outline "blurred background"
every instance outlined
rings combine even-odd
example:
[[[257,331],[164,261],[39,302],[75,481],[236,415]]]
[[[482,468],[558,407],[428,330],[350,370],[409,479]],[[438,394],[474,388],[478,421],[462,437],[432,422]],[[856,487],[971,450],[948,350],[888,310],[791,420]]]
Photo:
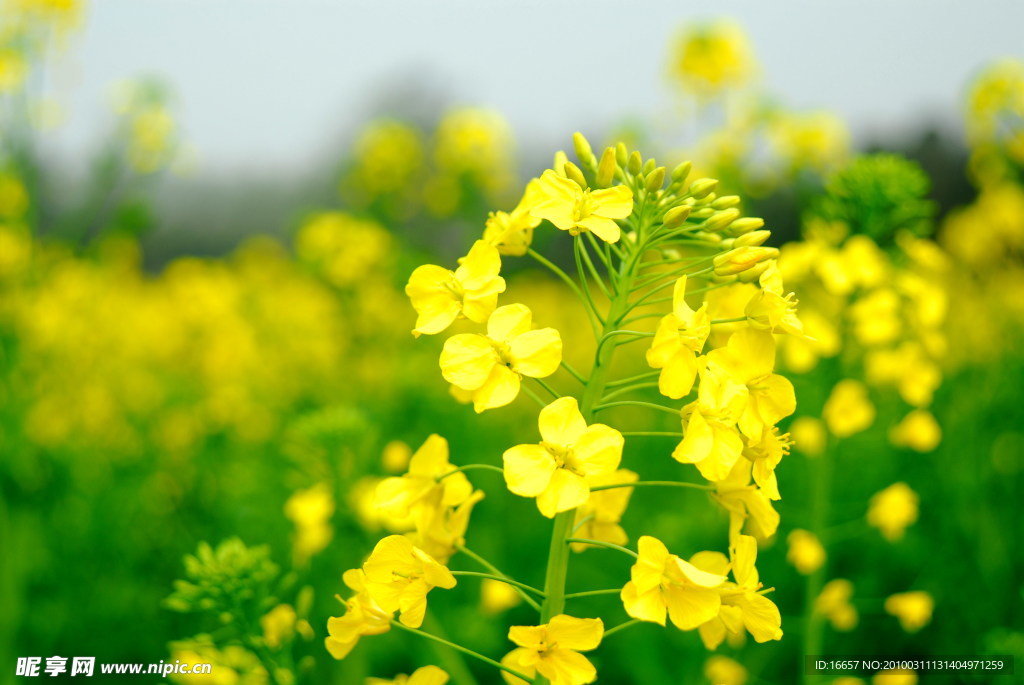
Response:
[[[797,444],[779,468],[781,527],[762,547],[758,565],[784,616],[781,643],[724,645],[711,655],[695,634],[635,627],[593,657],[604,682],[768,683],[832,682],[803,675],[801,653],[917,655],[1024,654],[1021,488],[1024,471],[1024,354],[1024,82],[1018,2],[724,3],[696,16],[668,3],[357,3],[206,0],[1,0],[0,19],[0,661],[0,682],[13,682],[17,656],[94,655],[101,661],[146,662],[200,655],[221,682],[357,682],[439,662],[462,685],[494,677],[394,633],[365,641],[346,661],[334,662],[321,645],[344,570],[358,565],[386,528],[371,501],[375,482],[406,469],[409,455],[433,432],[450,440],[453,463],[494,460],[536,420],[527,401],[479,417],[450,397],[436,370],[441,340],[412,341],[414,313],[401,289],[418,263],[452,264],[481,233],[490,211],[509,210],[577,129],[601,146],[621,140],[669,166],[692,158],[695,175],[721,179],[721,193],[742,195],[744,214],[764,217],[812,341],[786,343],[779,362],[797,387],[798,413],[785,426]],[[548,536],[548,522],[485,475],[472,478],[488,495],[476,508],[466,543],[515,576],[539,584],[543,571],[520,552]],[[466,583],[462,594],[435,598],[441,625],[480,652],[501,656],[508,624],[529,621],[528,608]],[[726,519],[705,501],[636,498],[622,520],[631,537],[654,530],[694,550],[722,547]],[[533,308],[539,325],[584,330],[560,283],[514,260],[503,265],[510,293]],[[629,566],[578,564],[582,587],[614,585]],[[572,261],[564,247],[539,230],[535,243],[560,264]],[[247,588],[246,603],[226,620],[224,587]],[[203,542],[218,550],[182,564]],[[572,363],[585,367],[589,350],[581,344]]]

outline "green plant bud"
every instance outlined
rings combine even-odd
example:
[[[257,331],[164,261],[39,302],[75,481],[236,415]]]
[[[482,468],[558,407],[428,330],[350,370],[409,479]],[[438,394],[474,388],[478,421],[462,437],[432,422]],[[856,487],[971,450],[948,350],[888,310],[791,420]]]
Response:
[[[582,188],[584,189],[588,187],[587,182],[580,168],[571,162],[566,162],[564,165],[564,169],[566,177],[575,182]]]
[[[771,259],[758,264],[751,268],[744,271],[737,275],[737,279],[741,282],[748,283],[752,283],[757,282],[760,277],[767,269],[771,263]]]
[[[656,161],[652,158],[647,160],[644,164],[642,168],[643,173],[645,176],[651,173],[655,169],[656,165]]]
[[[581,132],[575,132],[573,135],[573,141],[576,154],[581,163],[592,170],[596,167],[596,159],[590,144]]]
[[[723,276],[739,274],[767,260],[776,258],[778,254],[777,248],[754,246],[737,247],[726,253],[718,255],[713,259],[714,273]]]
[[[716,209],[726,209],[738,206],[742,199],[736,195],[727,195],[725,196],[717,197],[711,204]]]
[[[711,193],[718,184],[718,180],[710,178],[701,178],[693,182],[690,187],[689,190],[690,195],[698,199],[704,198],[710,193]]]
[[[616,146],[616,160],[619,166],[625,168],[627,165],[627,161],[629,157],[629,152],[624,143],[620,142]]]
[[[666,227],[671,228],[682,225],[690,215],[692,209],[690,205],[681,205],[672,208],[666,212],[663,219],[663,223]]]
[[[676,166],[671,173],[672,182],[681,183],[689,175],[692,169],[692,161],[684,161]]]
[[[710,207],[702,207],[698,209],[694,209],[689,216],[694,219],[707,219],[715,215],[716,211]]]
[[[756,217],[745,217],[736,220],[729,226],[730,232],[735,235],[739,235],[760,229],[764,226],[764,220]]]
[[[664,182],[666,169],[663,167],[658,167],[646,175],[646,181],[645,186],[648,191],[653,193],[661,189]]]
[[[635,176],[640,173],[643,163],[640,153],[638,151],[634,151],[630,154],[627,165],[629,173]]]
[[[616,154],[614,148],[608,147],[604,151],[597,169],[596,176],[596,184],[600,187],[610,187],[614,181],[615,171],[617,166],[616,159]]]
[[[745,246],[760,246],[770,237],[771,232],[767,230],[757,230],[743,234],[734,239],[736,247]]]

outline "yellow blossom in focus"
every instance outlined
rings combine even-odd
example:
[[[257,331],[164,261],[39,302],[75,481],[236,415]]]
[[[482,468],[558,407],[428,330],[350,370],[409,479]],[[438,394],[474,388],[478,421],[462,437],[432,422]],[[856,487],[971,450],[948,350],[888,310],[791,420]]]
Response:
[[[498,275],[501,265],[500,256],[496,248],[483,241],[476,241],[458,268],[452,271],[433,265],[423,265],[414,270],[410,277],[405,289],[418,315],[413,335],[440,333],[461,316],[478,323],[485,322],[495,310],[498,294],[505,291],[505,280]]]
[[[906,528],[916,522],[918,517],[918,496],[905,482],[897,482],[872,496],[867,515],[867,520],[870,525],[878,529],[887,540],[894,542],[902,539]]]
[[[780,517],[772,505],[770,496],[762,489],[751,486],[752,464],[747,458],[738,461],[725,479],[715,483],[715,493],[711,496],[728,511],[730,518],[730,539],[735,538],[742,529],[759,540],[763,541],[773,536],[778,528]]]
[[[872,679],[872,685],[917,685],[918,679],[916,672],[909,669],[896,668],[878,672]]]
[[[407,535],[416,546],[444,565],[464,543],[464,538],[472,511],[476,504],[484,498],[484,491],[476,490],[467,498],[454,507],[443,504],[444,490],[439,486],[429,491],[426,497],[416,509],[414,518],[415,532]]]
[[[803,325],[796,313],[797,302],[794,293],[784,294],[784,288],[781,274],[776,261],[772,260],[758,279],[761,287],[747,303],[744,313],[751,327],[777,333],[787,333],[800,338],[805,337]]]
[[[509,213],[498,211],[489,213],[482,239],[497,249],[501,254],[515,256],[524,256],[532,243],[533,231],[542,220],[532,215],[531,211],[543,198],[539,180],[533,179],[527,184],[523,197],[515,208]]]
[[[417,629],[422,624],[427,606],[427,594],[435,587],[450,589],[456,585],[455,578],[448,569],[417,547],[408,538],[394,534],[379,541],[363,566],[365,592],[386,612],[400,611],[399,621],[406,625]]]
[[[788,548],[787,559],[802,575],[809,575],[823,566],[827,557],[825,549],[818,538],[808,530],[794,529],[787,537]]]
[[[576,236],[589,230],[606,242],[615,243],[620,239],[621,231],[615,220],[627,218],[632,213],[633,205],[632,191],[628,187],[621,185],[599,190],[583,189],[574,181],[558,174],[548,169],[540,178],[540,192],[543,200],[531,210],[532,216],[549,221],[558,228]]]
[[[272,649],[277,649],[284,643],[290,641],[295,631],[296,623],[296,611],[290,604],[279,604],[261,618],[260,622],[265,643]]]
[[[727,580],[724,575],[703,571],[689,562],[671,554],[662,542],[650,536],[642,536],[638,542],[638,558],[631,570],[631,579],[623,588],[620,595],[627,614],[636,619],[665,625],[666,615],[679,630],[692,630],[718,615],[721,605],[721,598],[717,589]]]
[[[673,458],[682,463],[695,464],[703,477],[711,482],[725,479],[742,454],[743,444],[736,422],[745,410],[748,400],[747,386],[725,375],[720,375],[707,368],[701,374],[697,400],[685,406],[682,411],[684,437],[672,453]]]
[[[700,367],[698,356],[702,350],[711,329],[706,303],[694,312],[685,301],[687,279],[685,275],[675,282],[673,296],[673,311],[661,319],[651,346],[646,355],[647,364],[655,369],[661,369],[658,384],[660,393],[673,399],[679,399],[690,393]]]
[[[550,328],[531,330],[532,312],[525,306],[518,303],[497,308],[488,320],[486,335],[460,334],[453,336],[446,341],[439,361],[444,379],[461,389],[471,392],[475,410],[479,412],[509,404],[518,395],[522,376],[544,378],[555,372],[561,362],[562,342],[557,330]]]
[[[400,674],[391,679],[369,678],[366,680],[365,685],[444,685],[448,682],[449,678],[448,674],[440,668],[432,665],[428,665],[420,668],[409,675]]]
[[[912,591],[892,595],[887,598],[884,605],[885,611],[898,619],[903,630],[909,633],[917,632],[931,621],[935,601],[929,593],[922,591]]]
[[[472,492],[472,486],[463,472],[453,472],[455,468],[450,462],[448,441],[440,436],[432,433],[410,459],[408,472],[400,477],[386,478],[376,487],[376,503],[388,516],[404,517],[416,514],[432,491],[437,490],[441,493],[440,506],[455,507],[467,500]]]
[[[625,545],[629,539],[627,534],[620,524],[620,520],[626,509],[634,488],[630,487],[617,487],[604,490],[592,491],[584,504],[577,508],[574,526],[574,535],[587,539],[608,542],[619,545]],[[590,487],[636,482],[640,478],[635,472],[625,469],[621,469],[602,475],[588,477],[587,482]],[[590,547],[583,543],[572,543],[572,550],[580,552]]]
[[[329,486],[322,483],[308,489],[298,491],[289,498],[284,507],[285,514],[294,524],[296,528],[293,548],[297,564],[303,564],[311,557],[326,547],[334,534],[330,522],[335,507],[334,499]]]
[[[383,634],[391,629],[391,621],[394,611],[388,611],[381,607],[366,591],[365,576],[363,571],[359,569],[345,571],[343,578],[346,585],[357,594],[344,602],[346,609],[344,616],[328,618],[328,635],[325,639],[325,647],[334,659],[344,659],[356,645],[362,636]]]
[[[619,432],[603,424],[586,425],[575,398],[563,397],[541,409],[538,421],[542,439],[541,444],[519,445],[506,450],[503,456],[505,481],[510,491],[520,496],[536,498],[538,508],[543,515],[552,518],[558,513],[577,508],[586,502],[590,495],[588,479],[612,474],[619,466],[624,440]]]
[[[727,22],[691,27],[677,40],[671,65],[671,74],[686,88],[704,96],[715,96],[726,90],[745,85],[752,79],[758,69],[746,36],[738,26]]]
[[[603,622],[599,619],[583,619],[561,614],[553,617],[547,624],[536,626],[511,626],[508,638],[518,646],[501,660],[502,664],[530,677],[534,677],[538,674],[546,678],[551,685],[585,685],[596,680],[596,668],[578,652],[594,650],[600,644],[604,631]],[[520,685],[524,683],[522,679],[503,671],[502,676],[509,685]]]
[[[491,579],[483,579],[481,585],[481,606],[488,614],[497,614],[519,605],[522,601],[521,595],[510,585],[504,582]]]
[[[923,409],[916,409],[907,414],[900,422],[889,431],[889,439],[894,445],[908,447],[919,452],[928,452],[934,450],[940,442],[942,437],[942,430],[935,418],[931,413]]]
[[[814,602],[814,612],[825,617],[837,631],[846,632],[856,627],[859,619],[857,610],[850,602],[854,590],[853,585],[848,579],[834,579],[825,584],[820,593]]]
[[[875,418],[875,408],[868,398],[867,389],[862,383],[854,379],[843,379],[833,388],[824,406],[822,417],[831,432],[839,438],[844,438],[867,429],[873,422]]]
[[[789,434],[782,434],[776,426],[766,426],[759,437],[755,439],[746,439],[743,455],[752,462],[751,474],[755,482],[764,494],[772,500],[781,500],[775,470],[784,456],[790,453],[791,443]]]
[[[723,655],[713,655],[706,660],[704,667],[704,674],[711,685],[746,685],[748,678],[747,670],[738,662]]]
[[[789,433],[792,438],[794,447],[808,457],[817,457],[823,454],[827,441],[827,437],[824,423],[819,419],[807,416],[796,418],[790,425]]]

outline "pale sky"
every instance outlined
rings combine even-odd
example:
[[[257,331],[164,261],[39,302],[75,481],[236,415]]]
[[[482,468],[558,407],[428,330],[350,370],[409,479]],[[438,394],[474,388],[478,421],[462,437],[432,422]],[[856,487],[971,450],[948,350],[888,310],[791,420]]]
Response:
[[[999,56],[1023,56],[1024,1],[967,2],[891,0],[811,1],[724,0],[700,5],[669,1],[530,1],[463,0],[342,2],[323,0],[97,0],[90,8],[83,32],[50,79],[51,88],[68,106],[66,121],[52,143],[57,154],[80,159],[93,145],[107,115],[111,83],[142,74],[156,74],[172,86],[183,130],[208,173],[299,170],[366,117],[383,88],[410,81],[455,103],[493,107],[507,116],[518,139],[563,146],[573,130],[603,131],[629,117],[651,118],[673,101],[664,74],[670,39],[687,20],[729,17],[744,27],[763,66],[766,89],[794,108],[829,109],[845,117],[859,135],[896,135],[924,120],[956,123],[966,82],[979,67]]]

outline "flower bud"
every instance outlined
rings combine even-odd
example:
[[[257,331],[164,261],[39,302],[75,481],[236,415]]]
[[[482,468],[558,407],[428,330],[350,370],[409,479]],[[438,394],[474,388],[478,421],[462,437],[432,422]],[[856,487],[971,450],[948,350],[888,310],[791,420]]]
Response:
[[[718,180],[710,178],[703,178],[694,181],[690,186],[689,193],[695,198],[700,199],[705,197],[714,190],[714,189],[718,184]]]
[[[701,228],[706,231],[717,231],[726,227],[735,220],[739,218],[740,214],[739,210],[735,208],[728,209],[716,212],[702,224]]]
[[[614,148],[608,147],[604,151],[597,169],[596,178],[596,185],[599,187],[609,187],[613,184],[616,167],[616,154]]]
[[[624,143],[618,142],[615,149],[616,157],[616,161],[620,167],[626,168],[629,153]]]
[[[729,227],[730,233],[737,235],[741,235],[764,227],[764,219],[755,217],[745,217],[735,220]]]
[[[652,193],[660,190],[664,182],[665,174],[665,167],[658,167],[646,175],[646,189]]]
[[[669,228],[677,227],[684,223],[689,216],[692,208],[690,205],[681,205],[668,210],[665,214],[663,220],[663,225]]]
[[[727,195],[716,198],[711,204],[715,209],[726,209],[738,206],[740,204],[741,198],[736,195]]]
[[[573,133],[573,141],[575,150],[577,157],[583,165],[593,170],[596,166],[596,159],[591,147],[584,135],[580,132]]]
[[[741,235],[733,240],[736,247],[749,246],[760,246],[770,237],[771,232],[767,230],[757,230]]]
[[[719,255],[713,258],[714,274],[719,275],[730,275],[739,274],[766,260],[779,256],[777,248],[758,246],[745,246],[736,248],[726,253]]]
[[[702,207],[692,211],[690,216],[694,219],[708,219],[716,213],[714,209],[710,207]]]
[[[627,164],[627,166],[629,173],[635,176],[640,172],[643,164],[641,154],[637,151],[633,151],[630,155]]]
[[[564,169],[565,166],[568,162],[568,157],[564,151],[559,150],[555,154],[552,169],[559,175],[565,177],[566,175]]]
[[[745,271],[741,272],[737,277],[740,282],[749,283],[753,283],[757,282],[763,273],[768,269],[772,262],[771,260],[766,260]]]
[[[675,167],[671,173],[671,177],[673,182],[681,183],[688,176],[692,169],[692,161],[684,161]]]
[[[564,165],[565,176],[577,183],[580,187],[586,189],[588,185],[584,176],[580,168],[571,162],[566,162]]]

